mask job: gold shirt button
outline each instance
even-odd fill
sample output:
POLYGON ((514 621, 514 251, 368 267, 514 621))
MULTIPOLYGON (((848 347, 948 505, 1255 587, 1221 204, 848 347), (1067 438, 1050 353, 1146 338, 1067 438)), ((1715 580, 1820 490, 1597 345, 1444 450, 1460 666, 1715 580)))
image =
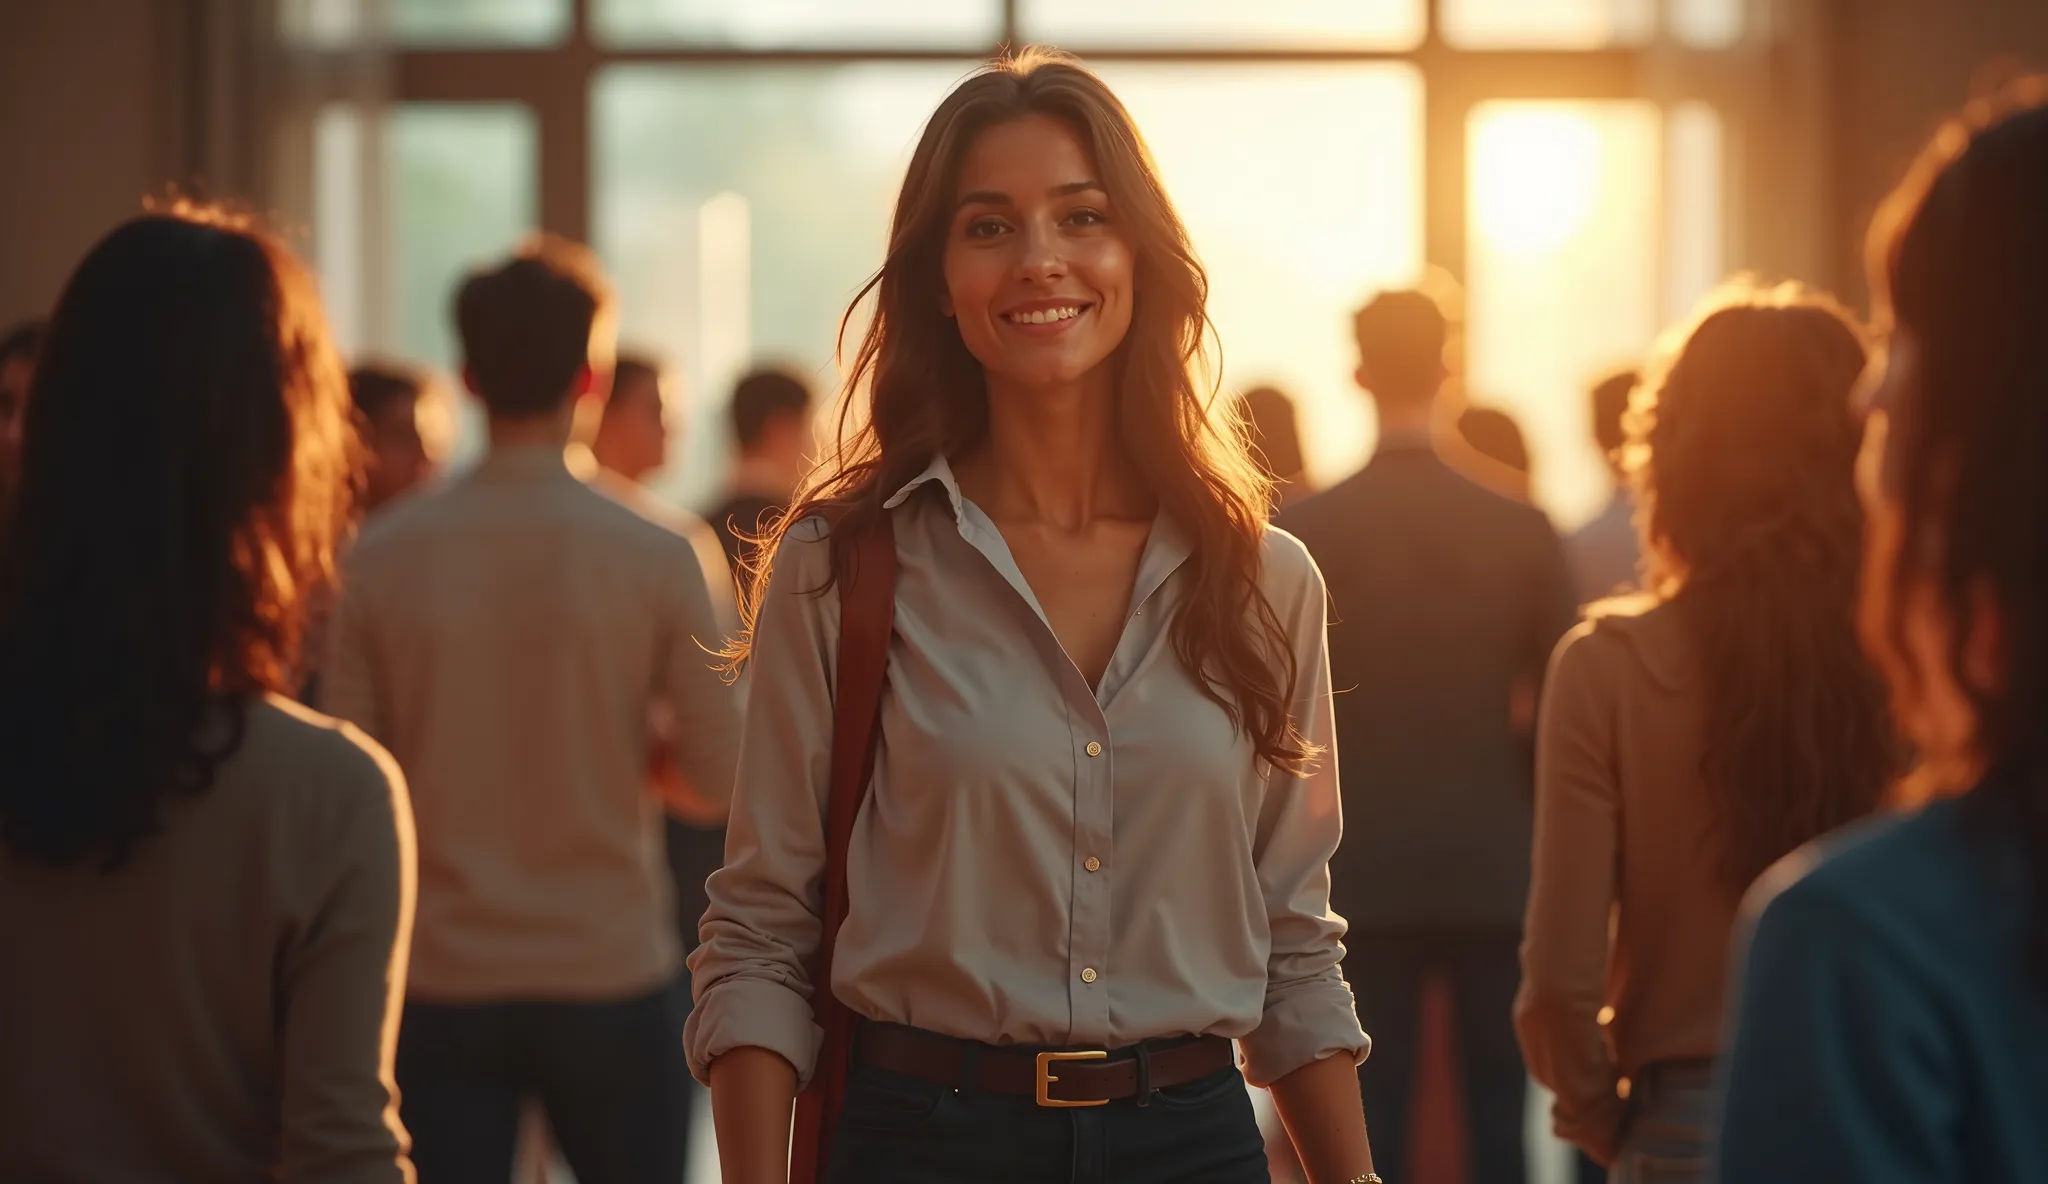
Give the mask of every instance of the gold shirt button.
POLYGON ((1083 865, 1086 871, 1091 872, 1095 872, 1099 870, 1101 866, 1101 862, 1098 857, 1090 856, 1085 859, 1083 865))
POLYGON ((1093 757, 1097 757, 1101 755, 1103 748, 1100 742, 1089 742, 1085 750, 1088 756, 1093 757))
POLYGON ((1081 970, 1079 977, 1085 983, 1091 984, 1097 981, 1098 975, 1097 971, 1091 967, 1086 967, 1081 970))

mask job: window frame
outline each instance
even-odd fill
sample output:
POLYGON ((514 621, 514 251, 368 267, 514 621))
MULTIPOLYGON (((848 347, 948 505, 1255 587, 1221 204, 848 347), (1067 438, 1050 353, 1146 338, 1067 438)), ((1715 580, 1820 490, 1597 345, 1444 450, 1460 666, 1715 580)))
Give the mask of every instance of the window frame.
MULTIPOLYGON (((1506 101, 1647 99, 1667 112, 1684 102, 1706 102, 1721 114, 1732 154, 1759 77, 1767 75, 1768 56, 1754 31, 1729 47, 1691 48, 1671 41, 1668 0, 1659 0, 1658 34, 1646 43, 1594 48, 1463 48, 1444 39, 1440 0, 1426 0, 1423 40, 1407 49, 1332 48, 1097 47, 1061 44, 1085 61, 1171 64, 1404 63, 1419 69, 1423 92, 1423 258, 1462 284, 1468 275, 1467 136, 1471 113, 1482 103, 1506 101)), ((995 56, 1020 43, 1020 8, 1031 0, 1001 0, 1000 38, 993 45, 871 46, 766 49, 703 45, 610 45, 595 37, 591 0, 567 0, 570 18, 564 39, 551 46, 430 45, 291 50, 298 93, 314 102, 362 100, 365 72, 376 77, 375 100, 386 103, 519 103, 531 108, 538 132, 537 208, 539 228, 585 242, 590 238, 593 172, 592 95, 599 72, 616 65, 825 65, 865 62, 954 62, 995 56)), ((1725 168, 1721 206, 1730 233, 1740 226, 1741 192, 1732 167, 1725 168)), ((1732 232, 1722 238, 1729 259, 1745 255, 1732 232)), ((377 254, 381 228, 373 221, 364 250, 377 254)), ((365 259, 366 279, 383 271, 375 259, 365 259)), ((1667 161, 1647 162, 1661 176, 1667 161)))

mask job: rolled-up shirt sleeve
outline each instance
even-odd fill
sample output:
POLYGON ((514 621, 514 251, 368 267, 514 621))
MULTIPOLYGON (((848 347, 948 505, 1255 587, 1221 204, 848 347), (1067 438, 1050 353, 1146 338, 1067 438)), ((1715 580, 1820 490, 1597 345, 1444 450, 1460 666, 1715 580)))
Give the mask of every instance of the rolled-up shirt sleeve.
POLYGON ((823 591, 832 568, 822 521, 814 519, 793 527, 779 548, 757 618, 750 664, 750 706, 743 726, 724 866, 707 880, 709 906, 699 926, 700 945, 689 959, 695 1002, 684 1040, 692 1073, 706 1081, 711 1062, 733 1048, 759 1047, 783 1056, 807 1082, 822 1038, 812 1017, 809 966, 820 941, 824 852, 823 816, 828 793, 833 707, 831 687, 838 628, 838 591, 823 591))
POLYGON ((1292 646, 1295 668, 1290 710, 1305 739, 1321 751, 1307 768, 1297 771, 1275 769, 1269 779, 1254 841, 1254 859, 1269 918, 1270 948, 1263 1015, 1258 1028, 1242 1039, 1245 1077, 1252 1085, 1265 1086, 1308 1063, 1341 1054, 1362 1063, 1371 1045, 1357 1018, 1353 995, 1341 972, 1346 922, 1331 911, 1329 863, 1342 831, 1338 768, 1327 644, 1327 613, 1324 583, 1312 560, 1293 537, 1274 531, 1266 550, 1272 599, 1292 646))

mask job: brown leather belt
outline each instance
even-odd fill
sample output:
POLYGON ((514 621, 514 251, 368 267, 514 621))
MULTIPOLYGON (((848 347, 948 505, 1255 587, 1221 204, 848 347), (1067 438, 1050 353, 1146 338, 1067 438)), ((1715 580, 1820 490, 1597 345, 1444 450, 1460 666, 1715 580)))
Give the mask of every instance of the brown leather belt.
POLYGON ((1139 1095, 1142 1077, 1145 1092, 1193 1082, 1235 1066, 1233 1043, 1224 1037, 1208 1036, 1155 1041, 1118 1050, 1024 1050, 979 1044, 900 1025, 863 1022, 856 1038, 855 1063, 943 1085, 1032 1098, 1041 1106, 1061 1108, 1096 1106, 1139 1095))

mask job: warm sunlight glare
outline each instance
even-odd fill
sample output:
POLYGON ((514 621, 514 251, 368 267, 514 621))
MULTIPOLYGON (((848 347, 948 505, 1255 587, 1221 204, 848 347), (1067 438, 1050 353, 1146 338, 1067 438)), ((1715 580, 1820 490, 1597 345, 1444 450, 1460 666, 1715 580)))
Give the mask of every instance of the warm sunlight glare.
POLYGON ((1506 108, 1491 111, 1476 120, 1472 133, 1472 182, 1479 228, 1491 244, 1504 251, 1527 254, 1549 253, 1563 247, 1584 227, 1596 204, 1601 171, 1601 139, 1598 131, 1584 115, 1568 110, 1538 107, 1506 108))

